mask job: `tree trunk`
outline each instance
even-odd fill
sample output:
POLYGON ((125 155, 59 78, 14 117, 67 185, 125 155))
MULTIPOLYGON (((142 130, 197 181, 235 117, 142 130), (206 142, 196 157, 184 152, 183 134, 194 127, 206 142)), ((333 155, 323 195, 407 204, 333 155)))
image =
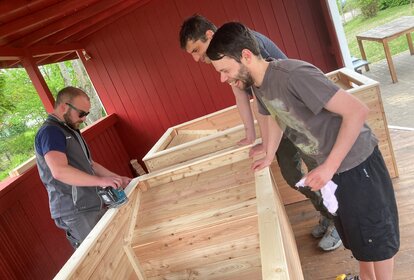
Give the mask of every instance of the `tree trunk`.
POLYGON ((87 117, 86 124, 90 124, 101 118, 102 118, 102 109, 101 111, 102 106, 98 96, 84 68, 79 59, 75 60, 72 60, 72 65, 77 77, 79 82, 78 86, 86 92, 90 98, 91 104, 91 109, 90 113, 87 117))
POLYGON ((72 86, 71 79, 68 68, 67 67, 64 62, 60 62, 58 63, 57 63, 59 68, 64 81, 64 85, 67 86, 72 86))

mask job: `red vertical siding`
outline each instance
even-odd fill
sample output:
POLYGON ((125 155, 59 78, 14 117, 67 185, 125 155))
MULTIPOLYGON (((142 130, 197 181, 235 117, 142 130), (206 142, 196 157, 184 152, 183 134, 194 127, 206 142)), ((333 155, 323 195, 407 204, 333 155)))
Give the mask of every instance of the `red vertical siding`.
POLYGON ((335 58, 331 53, 328 30, 324 20, 321 1, 310 0, 221 0, 199 1, 187 0, 153 0, 84 40, 86 48, 93 58, 85 64, 108 112, 115 112, 120 116, 119 133, 126 146, 130 157, 142 158, 168 127, 178 124, 234 104, 234 98, 229 87, 220 83, 219 76, 212 66, 201 63, 195 63, 190 56, 179 48, 178 33, 183 20, 195 13, 201 14, 212 20, 218 26, 228 21, 240 21, 271 38, 289 57, 303 60, 313 63, 324 71, 330 71, 338 67, 335 58))
POLYGON ((2 279, 51 279, 66 261, 73 251, 66 239, 63 231, 59 230, 54 224, 50 217, 48 202, 46 191, 38 176, 37 169, 34 167, 16 180, 13 184, 6 189, 1 191, 0 196, 0 264, 0 275, 2 275, 2 279))

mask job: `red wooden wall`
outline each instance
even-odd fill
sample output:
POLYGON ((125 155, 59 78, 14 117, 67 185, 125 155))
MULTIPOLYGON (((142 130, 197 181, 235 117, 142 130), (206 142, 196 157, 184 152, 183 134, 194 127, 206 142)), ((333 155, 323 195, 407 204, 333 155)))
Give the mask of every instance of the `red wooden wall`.
POLYGON ((111 113, 116 112, 120 118, 119 132, 130 156, 141 159, 165 131, 169 127, 235 104, 234 98, 228 85, 220 83, 218 74, 212 66, 201 63, 195 63, 189 55, 179 48, 178 33, 183 20, 195 13, 203 14, 218 26, 228 21, 240 21, 271 38, 290 57, 311 62, 326 72, 339 67, 332 52, 333 48, 328 33, 328 28, 324 18, 325 1, 319 0, 211 0, 207 1, 181 0, 153 0, 87 38, 83 43, 87 51, 92 57, 85 65, 107 111, 111 113))
MULTIPOLYGON (((50 216, 47 194, 45 188, 40 180, 36 165, 18 177, 0 182, 0 279, 52 279, 64 264, 73 252, 73 250, 66 239, 64 231, 57 228, 50 216)), ((84 130, 83 134, 91 150, 93 159, 116 173, 127 176, 132 176, 129 164, 129 158, 115 127, 117 123, 117 115, 111 115, 84 130)))

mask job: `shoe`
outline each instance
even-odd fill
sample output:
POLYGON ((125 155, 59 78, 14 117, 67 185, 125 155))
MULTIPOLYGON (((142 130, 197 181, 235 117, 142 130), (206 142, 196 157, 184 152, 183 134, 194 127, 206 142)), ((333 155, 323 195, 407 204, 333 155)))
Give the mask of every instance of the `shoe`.
POLYGON ((358 277, 360 276, 354 276, 343 274, 339 275, 338 275, 335 280, 362 280, 358 277))
POLYGON ((313 228, 311 233, 314 238, 320 238, 324 235, 328 228, 330 224, 330 220, 323 216, 321 216, 321 217, 318 224, 313 228))
POLYGON ((337 249, 342 243, 342 242, 336 229, 334 225, 329 225, 323 237, 320 241, 318 245, 321 249, 325 251, 329 251, 337 249))

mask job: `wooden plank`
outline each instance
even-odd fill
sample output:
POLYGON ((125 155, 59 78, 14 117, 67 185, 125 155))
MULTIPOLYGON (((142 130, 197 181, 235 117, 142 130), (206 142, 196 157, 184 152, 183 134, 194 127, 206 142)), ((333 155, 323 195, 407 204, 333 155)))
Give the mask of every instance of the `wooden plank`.
POLYGON ((259 224, 260 249, 262 268, 262 276, 264 280, 279 279, 290 279, 283 241, 279 217, 276 207, 277 201, 275 201, 275 196, 273 192, 269 168, 265 168, 259 172, 255 172, 256 184, 257 204, 259 224))
POLYGON ((235 148, 233 147, 201 157, 176 165, 172 167, 159 170, 146 175, 142 176, 142 180, 146 181, 149 187, 153 187, 194 175, 229 164, 245 159, 249 158, 249 149, 253 146, 251 145, 235 148))
POLYGON ((159 151, 164 150, 166 146, 170 143, 174 135, 173 133, 174 129, 175 128, 171 127, 167 129, 167 130, 155 144, 150 150, 144 157, 143 160, 144 162, 153 157, 154 153, 158 152, 159 151))
POLYGON ((280 203, 281 199, 280 193, 278 190, 274 176, 274 174, 270 173, 273 190, 276 203, 276 209, 280 219, 280 223, 283 241, 285 247, 286 259, 288 260, 288 264, 289 276, 293 279, 303 280, 303 273, 297 247, 296 242, 292 228, 289 220, 284 206, 280 203))
POLYGON ((9 174, 10 177, 14 177, 18 176, 22 174, 28 170, 36 164, 36 157, 34 156, 29 159, 21 164, 17 167, 10 171, 9 174))
POLYGON ((188 177, 151 188, 145 193, 141 203, 142 208, 139 212, 138 220, 133 242, 134 251, 142 266, 148 279, 188 279, 192 275, 198 279, 257 279, 261 278, 259 249, 257 231, 257 216, 253 174, 250 169, 251 161, 247 157, 243 160, 235 162, 188 177))
POLYGON ((343 68, 326 74, 328 78, 339 86, 344 86, 347 90, 348 93, 352 94, 366 104, 370 110, 366 122, 369 125, 379 141, 379 147, 384 157, 388 171, 389 171, 391 178, 398 177, 398 171, 391 139, 389 133, 388 126, 382 101, 379 87, 379 83, 365 76, 359 74, 347 68, 343 68))
POLYGON ((123 244, 125 231, 127 232, 129 223, 128 222, 131 217, 130 213, 134 204, 134 189, 138 190, 137 186, 138 180, 136 179, 130 183, 126 189, 126 192, 131 199, 128 203, 120 208, 113 209, 109 209, 71 257, 55 277, 54 279, 70 279, 74 278, 87 279, 92 276, 97 266, 100 265, 101 259, 104 255, 108 254, 116 256, 122 256, 124 254, 122 246, 117 247, 112 243, 119 239, 122 245, 123 244))
POLYGON ((279 193, 276 187, 274 179, 268 167, 260 172, 256 172, 256 187, 259 222, 262 269, 263 279, 303 279, 300 260, 297 251, 296 242, 288 219, 284 208, 281 202, 279 193))
POLYGON ((147 279, 141 266, 139 261, 130 245, 124 245, 124 250, 136 274, 138 279, 141 280, 145 280, 147 279))
POLYGON ((134 229, 136 225, 138 213, 140 207, 142 194, 142 192, 138 187, 137 191, 134 192, 136 193, 135 196, 136 196, 133 200, 134 205, 132 207, 131 220, 130 218, 129 224, 129 228, 126 234, 125 239, 125 243, 129 245, 131 242, 133 238, 133 235, 134 229))
MULTIPOLYGON (((224 223, 214 227, 208 227, 193 231, 183 234, 158 238, 159 244, 150 244, 147 246, 135 248, 135 252, 140 258, 148 277, 161 276, 168 278, 171 272, 194 271, 198 271, 206 266, 210 266, 213 272, 224 263, 226 263, 240 257, 247 257, 258 260, 260 259, 258 238, 257 233, 257 216, 244 219, 234 222, 224 223)), ((239 270, 235 267, 233 273, 239 270)))
MULTIPOLYGON (((156 170, 184 162, 188 160, 207 155, 214 151, 222 150, 237 145, 237 142, 243 138, 245 133, 243 125, 241 125, 226 130, 213 135, 210 135, 201 139, 194 140, 172 148, 157 153, 156 157, 150 159, 146 158, 145 162, 149 170, 152 171, 156 170)), ((256 125, 256 129, 258 133, 258 128, 256 125)))

